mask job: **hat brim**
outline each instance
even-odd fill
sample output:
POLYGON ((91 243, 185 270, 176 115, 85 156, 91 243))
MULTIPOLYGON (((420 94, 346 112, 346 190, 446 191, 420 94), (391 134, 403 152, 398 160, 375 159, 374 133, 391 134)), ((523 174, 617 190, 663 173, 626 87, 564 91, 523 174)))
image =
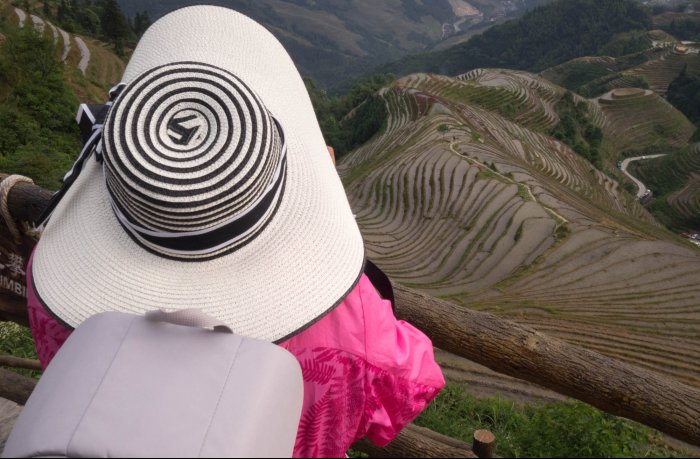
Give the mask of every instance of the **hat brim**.
POLYGON ((150 253, 135 243, 119 224, 111 208, 101 165, 92 159, 56 209, 34 254, 32 274, 36 291, 49 310, 67 325, 75 327, 93 314, 108 311, 140 313, 159 308, 174 309, 199 308, 229 325, 236 333, 269 341, 279 342, 307 327, 338 305, 359 280, 364 265, 364 245, 341 183, 330 158, 304 84, 290 57, 274 36, 256 22, 230 9, 211 6, 195 6, 175 11, 156 22, 141 39, 122 79, 127 83, 150 68, 179 61, 201 62, 219 67, 236 75, 253 89, 283 128, 288 144, 287 184, 277 213, 256 239, 235 252, 210 261, 186 262, 170 260, 150 253))

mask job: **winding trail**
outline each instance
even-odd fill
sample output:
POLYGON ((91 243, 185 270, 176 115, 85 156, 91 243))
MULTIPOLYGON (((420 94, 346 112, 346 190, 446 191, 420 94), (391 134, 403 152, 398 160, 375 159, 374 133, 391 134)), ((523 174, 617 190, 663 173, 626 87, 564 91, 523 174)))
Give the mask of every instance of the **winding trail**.
POLYGON ((38 34, 43 34, 45 28, 45 24, 43 20, 40 17, 30 14, 30 17, 33 23, 35 30, 40 33, 38 34))
POLYGON ((64 45, 64 49, 63 54, 61 60, 65 62, 71 49, 70 38, 69 34, 65 31, 63 29, 59 29, 59 31, 63 39, 64 45))
MULTIPOLYGON (((70 36, 67 32, 60 28, 56 28, 53 24, 46 22, 40 17, 30 14, 30 18, 36 30, 43 33, 47 24, 51 29, 55 43, 58 39, 58 32, 62 36, 64 45, 61 60, 65 62, 67 59, 71 49, 70 36)), ((89 64, 91 56, 90 51, 85 42, 80 37, 74 36, 75 40, 81 52, 81 59, 78 65, 78 67, 85 76, 87 68, 89 64)), ((19 28, 23 28, 27 18, 27 14, 21 9, 15 7, 15 11, 18 17, 19 22, 18 24, 19 28)))
POLYGON ((19 25, 18 23, 19 28, 23 28, 26 20, 26 13, 22 10, 18 8, 14 8, 19 20, 19 25))
POLYGON ((460 142, 451 142, 449 146, 450 150, 455 154, 473 164, 477 164, 500 178, 504 181, 514 184, 519 187, 521 186, 525 188, 532 201, 534 202, 555 218, 560 223, 570 223, 567 219, 550 207, 545 205, 536 198, 530 187, 526 184, 518 182, 492 169, 485 164, 478 160, 461 154, 455 150, 454 145, 460 142))
POLYGON ((53 37, 53 42, 55 45, 58 40, 58 31, 56 27, 52 24, 50 22, 46 22, 46 23, 49 27, 51 30, 53 37))
POLYGON ((652 159, 660 157, 666 156, 666 154, 660 154, 656 155, 650 155, 628 158, 623 161, 621 165, 621 169, 624 174, 628 177, 638 186, 637 199, 644 197, 649 191, 647 187, 639 180, 630 174, 627 170, 627 168, 631 162, 652 159))
POLYGON ((81 54, 81 59, 78 65, 78 67, 85 76, 87 68, 90 61, 91 55, 89 49, 86 44, 81 38, 76 35, 74 37, 76 44, 77 44, 81 54))

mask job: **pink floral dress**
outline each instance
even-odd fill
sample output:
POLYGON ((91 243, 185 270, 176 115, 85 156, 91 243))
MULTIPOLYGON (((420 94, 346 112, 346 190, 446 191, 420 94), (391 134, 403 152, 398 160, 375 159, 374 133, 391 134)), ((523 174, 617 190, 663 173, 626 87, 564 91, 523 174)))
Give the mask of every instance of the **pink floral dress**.
MULTIPOLYGON (((379 446, 385 446, 398 434, 401 429, 416 417, 444 386, 444 377, 434 360, 432 344, 426 336, 409 324, 394 318, 390 302, 381 298, 364 274, 358 284, 339 306, 317 323, 280 345, 296 356, 302 368, 305 389, 303 409, 293 457, 343 457, 352 443, 365 436, 379 446)), ((47 365, 70 334, 70 330, 58 322, 42 305, 28 278, 28 305, 30 322, 38 354, 43 366, 47 365)))

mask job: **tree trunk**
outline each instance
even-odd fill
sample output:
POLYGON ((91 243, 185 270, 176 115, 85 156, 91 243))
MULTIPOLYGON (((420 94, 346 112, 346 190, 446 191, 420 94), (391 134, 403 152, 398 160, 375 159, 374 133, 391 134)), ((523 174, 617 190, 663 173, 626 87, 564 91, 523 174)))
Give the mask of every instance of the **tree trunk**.
POLYGON ((437 433, 425 428, 410 424, 408 424, 390 444, 383 448, 379 448, 365 438, 355 443, 351 448, 367 453, 370 457, 385 458, 416 458, 420 457, 433 458, 474 458, 479 457, 472 451, 472 447, 465 443, 437 433))
POLYGON ((0 355, 0 366, 33 370, 41 371, 42 370, 40 362, 38 360, 22 358, 6 355, 0 355))
POLYGON ((24 405, 31 394, 38 381, 35 379, 23 376, 20 375, 11 371, 0 368, 0 397, 14 402, 21 405, 24 405))
POLYGON ((458 307, 452 304, 395 284, 397 315, 425 332, 436 347, 466 358, 500 373, 532 382, 560 393, 586 402, 604 411, 637 421, 695 445, 700 445, 700 391, 671 379, 545 335, 530 328, 489 314, 458 307))

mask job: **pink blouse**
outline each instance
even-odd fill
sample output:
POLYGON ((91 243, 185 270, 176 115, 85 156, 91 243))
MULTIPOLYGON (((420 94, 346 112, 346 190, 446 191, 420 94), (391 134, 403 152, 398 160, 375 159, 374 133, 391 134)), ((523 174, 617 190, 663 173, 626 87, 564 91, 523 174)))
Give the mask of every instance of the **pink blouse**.
MULTIPOLYGON (((367 277, 363 275, 358 284, 338 307, 311 327, 281 344, 299 360, 303 374, 305 391, 302 414, 294 451, 294 457, 343 457, 352 443, 365 436, 379 446, 385 446, 398 434, 401 429, 416 417, 444 386, 444 378, 434 359, 431 341, 423 334, 409 324, 394 317, 390 302, 381 298, 367 277)), ((72 331, 56 321, 42 305, 28 278, 28 306, 31 328, 41 363, 45 368, 72 331)))

